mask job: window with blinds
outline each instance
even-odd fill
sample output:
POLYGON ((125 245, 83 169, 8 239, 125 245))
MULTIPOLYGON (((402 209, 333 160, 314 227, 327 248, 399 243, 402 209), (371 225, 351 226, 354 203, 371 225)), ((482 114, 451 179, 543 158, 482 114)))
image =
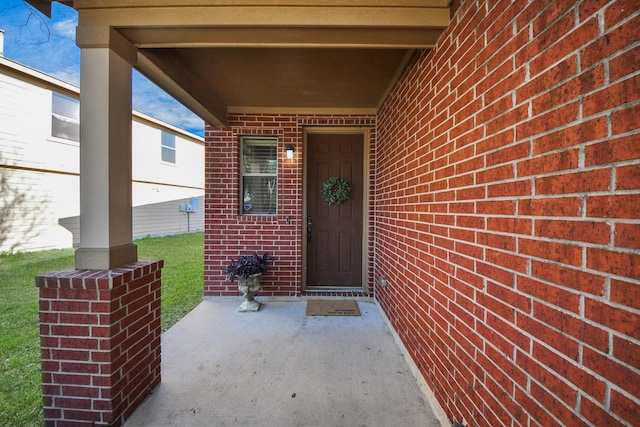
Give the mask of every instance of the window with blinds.
POLYGON ((54 137, 78 142, 80 138, 79 109, 79 101, 56 93, 52 93, 52 124, 51 135, 54 137))
POLYGON ((167 132, 163 130, 161 133, 161 161, 169 163, 176 163, 176 157, 175 136, 174 134, 167 132))
POLYGON ((247 215, 253 214, 260 215, 275 215, 277 210, 277 137, 241 137, 240 144, 240 165, 241 169, 240 202, 240 213, 247 215))

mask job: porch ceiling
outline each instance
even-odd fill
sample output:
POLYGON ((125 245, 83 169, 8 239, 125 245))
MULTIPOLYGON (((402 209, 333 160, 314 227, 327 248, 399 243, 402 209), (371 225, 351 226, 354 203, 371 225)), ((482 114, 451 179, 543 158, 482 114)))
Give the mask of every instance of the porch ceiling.
MULTIPOLYGON (((77 42, 80 47, 110 47, 121 52, 137 69, 212 125, 226 125, 226 113, 248 111, 375 113, 414 50, 433 47, 449 22, 449 0, 124 0, 73 0, 73 7, 79 11, 77 42)), ((45 11, 52 0, 27 0, 45 11)))

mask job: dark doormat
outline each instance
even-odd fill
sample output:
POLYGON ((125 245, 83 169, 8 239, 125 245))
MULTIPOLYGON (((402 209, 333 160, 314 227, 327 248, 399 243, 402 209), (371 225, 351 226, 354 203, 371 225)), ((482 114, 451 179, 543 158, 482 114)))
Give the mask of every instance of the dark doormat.
POLYGON ((356 301, 354 300, 321 300, 312 299, 307 300, 306 313, 307 316, 360 316, 361 314, 356 301))

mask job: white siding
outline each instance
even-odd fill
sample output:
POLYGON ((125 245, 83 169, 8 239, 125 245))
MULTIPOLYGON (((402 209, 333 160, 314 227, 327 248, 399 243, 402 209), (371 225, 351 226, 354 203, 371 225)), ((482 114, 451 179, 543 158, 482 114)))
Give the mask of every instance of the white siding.
POLYGON ((69 231, 58 225, 58 219, 72 211, 77 212, 77 208, 69 210, 67 202, 69 194, 78 193, 77 186, 77 177, 65 175, 60 175, 16 169, 1 169, 3 183, 2 194, 0 198, 0 204, 2 228, 1 233, 2 251, 13 251, 36 250, 60 247, 70 247, 72 237, 69 231))
POLYGON ((0 132, 0 153, 2 164, 16 165, 28 167, 41 167, 47 163, 51 148, 46 139, 49 134, 50 120, 50 92, 42 88, 5 75, 0 75, 0 132))
MULTIPOLYGON (((191 204, 191 198, 186 198, 139 206, 133 208, 133 235, 134 239, 152 236, 152 237, 173 234, 179 234, 189 232, 193 232, 204 231, 204 215, 203 208, 204 198, 202 195, 198 197, 194 195, 198 200, 198 211, 194 213, 179 212, 179 204, 191 204)), ((79 245, 79 216, 60 218, 60 225, 73 235, 73 246, 79 245)))
MULTIPOLYGON (((0 57, 0 253, 8 251, 25 251, 67 247, 78 243, 79 189, 79 143, 51 137, 51 104, 52 90, 78 99, 77 88, 0 57)), ((189 203, 191 197, 201 197, 204 193, 204 145, 202 139, 137 113, 133 117, 133 173, 134 236, 174 234, 188 231, 186 215, 178 211, 179 203, 189 203), (176 134, 176 164, 167 164, 160 161, 161 133, 162 129, 176 134)), ((190 231, 203 230, 202 203, 200 213, 190 215, 190 231)))
POLYGON ((161 133, 162 129, 143 122, 134 121, 132 130, 133 140, 133 177, 134 181, 133 194, 133 205, 137 206, 189 197, 196 197, 204 193, 204 144, 194 142, 178 134, 175 139, 176 145, 176 164, 161 162, 161 133))

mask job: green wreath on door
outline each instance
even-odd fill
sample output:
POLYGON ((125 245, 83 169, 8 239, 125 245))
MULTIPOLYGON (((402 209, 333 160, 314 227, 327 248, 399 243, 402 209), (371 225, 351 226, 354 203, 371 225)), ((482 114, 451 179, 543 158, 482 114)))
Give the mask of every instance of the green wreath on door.
POLYGON ((331 177, 323 184, 322 191, 322 197, 331 205, 339 205, 343 203, 348 200, 351 192, 351 187, 347 181, 339 177, 331 177))

